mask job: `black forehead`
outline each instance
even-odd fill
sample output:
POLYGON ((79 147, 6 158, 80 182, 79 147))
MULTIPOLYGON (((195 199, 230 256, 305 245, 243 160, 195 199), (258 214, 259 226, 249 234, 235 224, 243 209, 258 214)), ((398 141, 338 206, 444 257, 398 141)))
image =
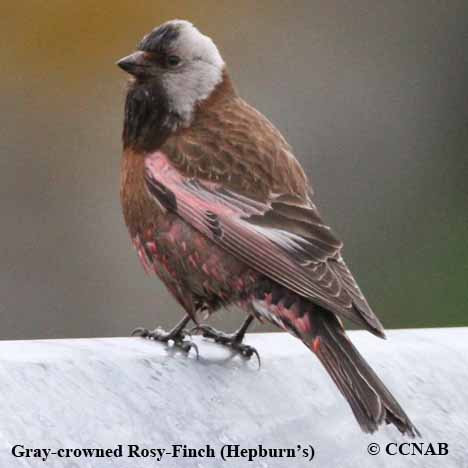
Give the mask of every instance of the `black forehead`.
POLYGON ((173 24, 166 24, 168 25, 163 25, 153 30, 153 31, 143 38, 138 47, 138 49, 145 51, 152 52, 163 52, 168 50, 171 46, 178 38, 180 34, 180 26, 173 24))

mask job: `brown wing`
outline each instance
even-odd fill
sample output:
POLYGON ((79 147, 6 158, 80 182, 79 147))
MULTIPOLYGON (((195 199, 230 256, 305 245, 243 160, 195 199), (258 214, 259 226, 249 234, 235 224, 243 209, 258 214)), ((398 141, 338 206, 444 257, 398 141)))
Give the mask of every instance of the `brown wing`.
POLYGON ((342 244, 322 221, 316 208, 310 201, 306 203, 297 195, 272 195, 267 201, 260 201, 226 188, 220 184, 203 182, 195 178, 185 176, 175 169, 163 152, 157 152, 146 159, 148 189, 151 195, 167 208, 177 213, 188 223, 211 239, 227 251, 258 271, 306 298, 321 305, 331 311, 365 326, 375 334, 383 336, 383 327, 369 307, 342 258, 340 252, 342 244))
POLYGON ((225 187, 258 200, 267 200, 271 193, 289 193, 297 195, 305 201, 311 192, 305 173, 293 154, 290 147, 281 134, 265 117, 239 97, 222 99, 200 110, 191 126, 183 129, 168 139, 161 149, 169 158, 172 164, 184 175, 214 182, 222 182, 225 187))

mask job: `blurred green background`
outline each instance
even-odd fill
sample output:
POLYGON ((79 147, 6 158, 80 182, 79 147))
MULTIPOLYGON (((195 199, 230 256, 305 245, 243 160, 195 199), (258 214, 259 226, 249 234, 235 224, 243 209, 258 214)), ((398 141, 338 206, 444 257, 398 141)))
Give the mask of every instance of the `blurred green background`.
MULTIPOLYGON (((1 4, 0 95, 0 339, 127 335, 134 326, 171 325, 182 313, 156 279, 145 276, 132 249, 120 212, 119 195, 120 137, 126 77, 113 63, 133 50, 141 36, 166 19, 188 18, 217 42, 241 94, 266 115, 284 132, 315 185, 316 200, 326 219, 345 242, 344 253, 366 295, 387 328, 468 325, 468 4, 467 0, 430 1, 312 0, 239 2, 223 1, 121 1, 22 0, 1 4)), ((227 329, 237 326, 242 317, 234 310, 221 313, 214 323, 227 329)), ((257 324, 255 331, 272 330, 257 324)))

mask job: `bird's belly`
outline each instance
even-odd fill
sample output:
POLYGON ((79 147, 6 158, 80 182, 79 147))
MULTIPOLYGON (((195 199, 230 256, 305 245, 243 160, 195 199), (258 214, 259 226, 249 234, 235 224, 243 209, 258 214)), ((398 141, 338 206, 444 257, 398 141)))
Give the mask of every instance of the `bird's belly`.
POLYGON ((164 217, 160 217, 158 225, 140 230, 138 234, 133 240, 141 262, 147 273, 155 273, 165 284, 181 303, 186 303, 188 299, 195 303, 202 303, 209 310, 214 310, 220 306, 241 301, 248 296, 254 285, 258 274, 248 267, 244 263, 218 247, 215 243, 196 230, 176 215, 171 213, 166 213, 164 217))

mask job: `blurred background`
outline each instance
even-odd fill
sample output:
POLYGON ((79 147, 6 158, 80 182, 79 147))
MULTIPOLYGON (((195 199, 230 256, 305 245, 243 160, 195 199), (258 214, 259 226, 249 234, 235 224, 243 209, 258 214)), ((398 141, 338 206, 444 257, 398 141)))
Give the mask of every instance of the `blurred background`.
MULTIPOLYGON (((376 2, 371 0, 217 1, 28 0, 3 2, 0 24, 3 45, 0 50, 0 339, 127 335, 136 326, 171 326, 183 313, 155 277, 146 277, 131 246, 122 218, 119 203, 120 138, 126 77, 113 62, 132 51, 143 34, 167 19, 182 18, 190 20, 217 42, 241 94, 280 127, 314 183, 318 207, 345 243, 345 255, 369 301, 388 328, 468 325, 468 2, 464 0, 433 1, 425 0, 376 2)), ((221 313, 214 324, 232 330, 242 321, 236 310, 221 313)), ((273 330, 257 324, 255 331, 273 330)))

